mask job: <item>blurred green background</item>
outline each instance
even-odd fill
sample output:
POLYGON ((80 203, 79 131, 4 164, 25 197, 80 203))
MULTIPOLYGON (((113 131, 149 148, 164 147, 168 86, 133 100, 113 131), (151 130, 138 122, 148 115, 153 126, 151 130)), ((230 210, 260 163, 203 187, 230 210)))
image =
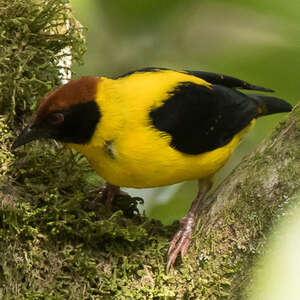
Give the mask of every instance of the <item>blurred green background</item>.
POLYGON ((248 287, 248 295, 247 300, 300 300, 300 258, 299 254, 300 244, 300 209, 299 205, 300 193, 292 199, 288 199, 289 208, 284 210, 281 215, 277 215, 277 221, 273 227, 272 231, 269 235, 262 254, 256 259, 253 279, 248 287))
MULTIPOLYGON (((300 0, 292 0, 288 2, 282 0, 221 0, 217 1, 185 0, 113 0, 71 0, 74 16, 89 29, 86 33, 88 50, 85 56, 85 65, 72 67, 76 78, 83 75, 106 76, 114 76, 135 69, 150 66, 209 71, 234 76, 252 83, 276 90, 276 96, 284 98, 293 104, 299 101, 298 92, 300 73, 300 17, 300 0)), ((197 186, 195 181, 169 187, 143 190, 130 190, 130 194, 143 196, 145 200, 146 214, 165 223, 169 223, 184 216, 196 194, 197 186)), ((224 169, 216 176, 215 188, 222 180, 242 158, 246 154, 252 151, 263 138, 268 135, 285 114, 262 118, 258 121, 255 128, 245 138, 224 169)))

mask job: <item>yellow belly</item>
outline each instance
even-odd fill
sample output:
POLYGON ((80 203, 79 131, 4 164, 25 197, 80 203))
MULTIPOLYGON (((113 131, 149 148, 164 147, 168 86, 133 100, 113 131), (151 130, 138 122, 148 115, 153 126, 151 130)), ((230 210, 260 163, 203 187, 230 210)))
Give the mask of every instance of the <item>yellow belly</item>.
POLYGON ((98 144, 93 142, 89 145, 70 145, 84 154, 98 174, 111 184, 125 187, 144 188, 161 186, 173 184, 186 180, 199 179, 210 177, 216 173, 226 162, 234 150, 238 145, 242 136, 254 122, 253 120, 252 123, 233 138, 227 145, 212 151, 197 155, 188 155, 180 152, 169 146, 170 137, 166 136, 162 136, 159 132, 142 127, 135 131, 123 130, 110 146, 110 153, 102 146, 91 146, 98 144))

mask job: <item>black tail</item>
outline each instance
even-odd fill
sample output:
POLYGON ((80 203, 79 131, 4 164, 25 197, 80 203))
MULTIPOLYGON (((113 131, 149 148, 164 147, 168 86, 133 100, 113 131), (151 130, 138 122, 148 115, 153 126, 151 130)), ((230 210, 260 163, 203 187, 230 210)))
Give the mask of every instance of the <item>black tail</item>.
POLYGON ((292 105, 285 101, 279 98, 262 95, 253 94, 249 94, 247 95, 256 102, 259 108, 257 117, 272 114, 284 112, 288 112, 292 110, 292 105))

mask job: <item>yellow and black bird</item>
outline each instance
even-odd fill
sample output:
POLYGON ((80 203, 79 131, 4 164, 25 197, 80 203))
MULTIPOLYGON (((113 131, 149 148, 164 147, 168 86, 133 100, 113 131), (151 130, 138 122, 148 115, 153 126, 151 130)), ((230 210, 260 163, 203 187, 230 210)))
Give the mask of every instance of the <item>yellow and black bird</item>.
POLYGON ((13 149, 36 139, 50 138, 63 142, 84 154, 97 173, 107 181, 104 194, 109 205, 116 194, 120 193, 120 187, 146 188, 162 186, 195 179, 199 181, 199 191, 186 216, 181 220, 180 227, 170 244, 167 268, 173 265, 178 254, 185 255, 191 241, 192 230, 197 219, 197 212, 201 202, 212 185, 214 174, 225 164, 245 133, 254 125, 256 118, 270 114, 291 111, 292 105, 278 98, 262 95, 241 93, 238 89, 272 92, 271 90, 228 76, 203 71, 178 71, 162 68, 147 68, 128 73, 113 79, 102 77, 84 77, 71 81, 47 94, 38 107, 30 125, 24 129, 14 143, 13 149))

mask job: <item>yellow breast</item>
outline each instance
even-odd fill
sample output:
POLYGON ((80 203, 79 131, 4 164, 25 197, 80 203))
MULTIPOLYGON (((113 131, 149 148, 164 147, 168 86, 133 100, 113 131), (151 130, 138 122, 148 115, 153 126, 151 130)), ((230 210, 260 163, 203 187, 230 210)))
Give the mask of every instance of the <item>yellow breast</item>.
POLYGON ((147 81, 143 74, 136 74, 116 80, 102 78, 99 84, 96 100, 100 108, 102 117, 89 144, 83 145, 69 145, 84 154, 98 174, 110 183, 119 186, 142 188, 168 185, 187 180, 210 177, 223 166, 239 143, 242 136, 254 122, 238 134, 226 145, 213 151, 197 155, 191 155, 182 153, 169 146, 171 137, 155 129, 149 119, 149 111, 154 108, 159 107, 168 96, 168 92, 172 90, 179 81, 191 81, 207 86, 211 85, 203 80, 181 73, 169 71, 167 78, 162 71, 158 74, 147 74, 147 81))

